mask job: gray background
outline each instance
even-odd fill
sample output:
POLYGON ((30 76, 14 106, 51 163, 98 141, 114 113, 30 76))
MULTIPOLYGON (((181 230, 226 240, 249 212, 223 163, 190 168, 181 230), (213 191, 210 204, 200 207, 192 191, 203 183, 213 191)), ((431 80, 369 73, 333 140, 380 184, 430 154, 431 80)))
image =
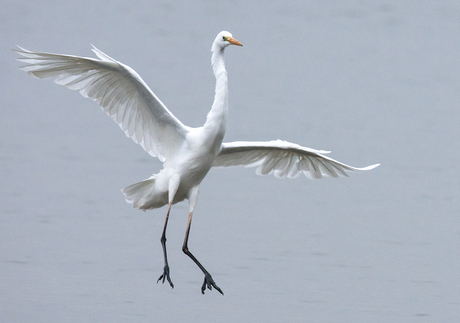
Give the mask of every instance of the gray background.
POLYGON ((0 132, 0 322, 460 322, 460 232, 458 184, 460 80, 460 4, 456 1, 95 1, 33 1, 3 0, 0 16, 0 132), (268 140, 280 138, 313 148, 332 150, 331 157, 357 167, 379 162, 383 165, 371 172, 351 174, 350 178, 310 181, 302 176, 292 181, 254 175, 254 168, 212 169, 202 185, 189 243, 190 248, 212 274, 225 296, 213 291, 201 296, 202 273, 181 250, 188 209, 187 202, 174 206, 168 232, 169 256, 175 288, 155 283, 163 268, 160 238, 166 208, 142 213, 126 204, 119 189, 150 176, 162 166, 136 145, 93 102, 51 82, 34 79, 16 69, 20 64, 11 50, 15 44, 37 50, 93 57, 89 43, 135 69, 176 116, 189 126, 201 126, 211 105, 214 88, 209 49, 216 33, 228 29, 245 47, 231 47, 225 52, 230 84, 230 115, 226 140, 268 140))

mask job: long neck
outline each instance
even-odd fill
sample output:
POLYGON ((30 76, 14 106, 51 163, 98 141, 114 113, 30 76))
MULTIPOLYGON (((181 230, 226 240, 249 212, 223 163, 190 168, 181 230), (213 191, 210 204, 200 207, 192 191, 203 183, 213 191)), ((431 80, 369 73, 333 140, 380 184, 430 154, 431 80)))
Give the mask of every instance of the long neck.
POLYGON ((227 72, 225 68, 224 57, 224 50, 221 48, 212 48, 212 66, 216 80, 215 93, 214 101, 211 109, 207 116, 206 122, 204 126, 205 130, 215 134, 221 142, 226 130, 227 117, 228 113, 228 83, 227 72))

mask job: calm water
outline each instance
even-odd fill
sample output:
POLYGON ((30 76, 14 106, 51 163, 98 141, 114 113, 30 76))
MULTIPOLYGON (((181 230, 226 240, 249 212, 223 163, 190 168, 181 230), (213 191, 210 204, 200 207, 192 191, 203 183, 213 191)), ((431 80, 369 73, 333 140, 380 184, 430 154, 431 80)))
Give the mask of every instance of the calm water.
POLYGON ((0 322, 458 322, 460 318, 460 224, 459 173, 460 40, 460 3, 448 1, 325 1, 215 2, 115 2, 69 1, 63 3, 8 0, 2 3, 0 72, 2 83, 0 130, 0 322), (186 203, 174 206, 168 229, 168 248, 174 289, 155 283, 163 268, 160 238, 166 209, 142 213, 126 204, 119 189, 156 173, 162 166, 131 141, 93 102, 51 82, 34 79, 19 71, 11 49, 16 44, 33 49, 92 57, 90 43, 136 70, 177 117, 190 126, 201 126, 212 103, 214 80, 210 66, 210 46, 216 34, 225 28, 245 45, 227 49, 226 58, 230 81, 230 116, 226 141, 284 139, 317 149, 333 150, 332 157, 358 167, 380 162, 379 169, 345 178, 310 181, 305 178, 286 180, 256 176, 253 169, 213 169, 203 183, 189 242, 190 249, 211 273, 226 296, 213 291, 201 296, 202 273, 181 251, 188 207, 186 203))

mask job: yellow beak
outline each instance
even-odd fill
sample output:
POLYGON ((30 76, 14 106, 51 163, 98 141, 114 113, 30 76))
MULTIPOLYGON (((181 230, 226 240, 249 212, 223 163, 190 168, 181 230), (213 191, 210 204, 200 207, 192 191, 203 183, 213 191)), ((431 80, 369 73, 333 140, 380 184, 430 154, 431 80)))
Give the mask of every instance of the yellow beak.
POLYGON ((239 41, 231 37, 228 37, 226 40, 231 44, 239 46, 243 46, 239 41))

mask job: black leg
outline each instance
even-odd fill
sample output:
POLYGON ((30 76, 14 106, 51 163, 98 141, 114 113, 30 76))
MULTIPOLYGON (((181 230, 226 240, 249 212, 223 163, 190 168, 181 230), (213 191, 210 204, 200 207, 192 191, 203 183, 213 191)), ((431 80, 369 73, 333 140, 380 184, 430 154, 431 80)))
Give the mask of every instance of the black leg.
POLYGON ((189 250, 188 247, 188 240, 191 224, 192 216, 193 212, 189 213, 188 221, 185 238, 184 241, 182 249, 184 253, 190 257, 197 265, 202 271, 205 275, 203 284, 201 288, 202 293, 203 295, 206 288, 207 288, 212 291, 212 287, 213 287, 223 295, 223 293, 221 289, 216 285, 212 277, 209 273, 201 264, 189 250))
POLYGON ((169 205, 165 221, 165 223, 161 239, 161 243, 163 251, 164 257, 164 262, 165 264, 163 274, 158 278, 157 283, 161 280, 163 284, 164 283, 166 278, 172 288, 174 288, 174 286, 171 280, 170 275, 170 271, 167 258, 166 243, 166 231, 171 207, 171 203, 169 205))

